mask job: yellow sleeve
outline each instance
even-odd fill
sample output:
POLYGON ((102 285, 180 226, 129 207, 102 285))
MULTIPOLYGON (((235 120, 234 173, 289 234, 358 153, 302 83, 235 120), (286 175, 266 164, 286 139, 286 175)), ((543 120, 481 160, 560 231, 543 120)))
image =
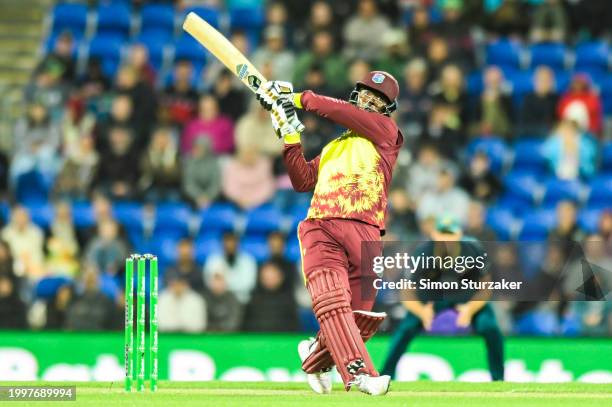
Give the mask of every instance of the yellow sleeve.
POLYGON ((296 108, 302 109, 303 107, 301 101, 301 99, 302 93, 295 93, 293 96, 293 103, 296 108))
POLYGON ((288 134, 283 137, 285 145, 286 144, 299 144, 301 141, 301 137, 299 132, 295 132, 295 133, 288 134))

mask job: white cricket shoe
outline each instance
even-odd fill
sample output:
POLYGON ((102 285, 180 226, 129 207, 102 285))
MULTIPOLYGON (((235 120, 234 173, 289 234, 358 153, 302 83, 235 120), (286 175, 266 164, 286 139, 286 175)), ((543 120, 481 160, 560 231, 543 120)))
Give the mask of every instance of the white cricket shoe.
POLYGON ((391 377, 387 375, 379 376, 372 376, 365 374, 358 374, 350 384, 352 390, 353 386, 357 386, 360 391, 367 394, 375 396, 384 395, 389 391, 391 377))
MULTIPOLYGON (((322 371, 320 372, 307 374, 307 380, 309 385, 314 392, 320 394, 330 394, 332 390, 332 383, 330 371, 322 371)), ((304 362, 308 357, 312 353, 317 349, 317 342, 314 338, 310 338, 307 340, 300 341, 298 345, 298 351, 301 361, 304 362)))

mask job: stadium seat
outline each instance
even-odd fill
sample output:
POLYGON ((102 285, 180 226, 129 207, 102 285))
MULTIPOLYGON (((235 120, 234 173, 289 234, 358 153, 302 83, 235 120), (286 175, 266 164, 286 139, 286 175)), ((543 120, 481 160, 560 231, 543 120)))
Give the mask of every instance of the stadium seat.
POLYGON ((469 95, 479 95, 482 91, 484 84, 483 85, 482 71, 478 70, 474 70, 467 75, 466 84, 466 88, 469 95))
POLYGON ((230 16, 230 24, 232 29, 240 29, 249 31, 258 30, 263 26, 265 19, 263 9, 259 7, 247 8, 249 7, 237 7, 229 10, 230 16))
POLYGON ((518 171, 525 172, 529 171, 535 173, 542 174, 546 172, 548 168, 548 164, 543 151, 543 146, 544 140, 539 138, 521 138, 514 145, 514 156, 512 168, 518 171))
POLYGON ((598 72, 605 72, 608 68, 610 53, 610 47, 603 41, 591 41, 579 44, 575 49, 575 64, 574 69, 575 71, 598 72))
POLYGON ((86 4, 72 3, 60 3, 55 6, 52 12, 52 26, 51 33, 58 34, 64 31, 69 31, 76 37, 82 38, 85 33, 87 26, 87 14, 88 12, 86 4))
POLYGON ((549 67, 556 71, 564 69, 566 61, 566 48, 564 44, 560 43, 538 43, 540 44, 535 44, 530 47, 530 67, 535 68, 541 65, 544 65, 549 67))
POLYGON ((10 214, 10 206, 8 202, 3 200, 0 200, 0 221, 3 225, 9 222, 10 214))
POLYGON ((201 221, 199 235, 206 235, 212 233, 221 233, 227 231, 234 230, 236 226, 238 215, 238 213, 234 206, 230 204, 214 204, 209 207, 201 211, 200 215, 201 217, 201 221))
POLYGON ((581 182, 575 180, 571 181, 567 180, 551 179, 545 183, 545 189, 543 201, 542 203, 544 207, 550 208, 556 206, 561 201, 566 200, 570 200, 578 203, 582 202, 586 191, 581 182))
POLYGON ((491 43, 486 46, 486 65, 496 65, 505 68, 519 69, 521 65, 521 47, 519 43, 506 39, 502 39, 491 43))
POLYGON ((599 221, 603 210, 599 208, 585 208, 581 209, 578 215, 578 224, 582 230, 588 233, 595 233, 598 229, 599 225, 599 221))
POLYGON ((512 96, 515 107, 519 107, 522 102, 523 98, 527 93, 532 92, 534 88, 533 77, 533 71, 516 71, 508 75, 507 79, 512 85, 512 96))
POLYGON ((32 221, 39 226, 44 229, 48 229, 54 217, 54 209, 52 205, 48 202, 39 201, 37 202, 30 202, 25 204, 30 214, 32 221))
POLYGON ((142 44, 147 48, 149 55, 149 59, 154 69, 158 72, 162 70, 166 58, 166 48, 169 44, 169 40, 163 33, 153 32, 139 35, 135 40, 133 44, 142 44))
POLYGON ((132 230, 141 230, 143 226, 143 208, 138 202, 120 201, 113 204, 113 213, 117 221, 127 229, 128 233, 132 230))
POLYGON ((15 196, 17 201, 21 203, 32 202, 46 202, 48 199, 49 185, 42 173, 35 171, 30 171, 17 177, 15 185, 15 196))
POLYGON ((514 237, 518 224, 512 212, 509 208, 497 207, 491 207, 487 210, 486 217, 486 224, 495 231, 500 240, 509 240, 514 237))
POLYGON ((193 215, 187 204, 175 203, 167 203, 156 206, 155 218, 154 235, 159 236, 179 238, 186 237, 189 233, 189 225, 193 215))
POLYGON ((52 276, 50 277, 44 277, 40 279, 37 283, 34 291, 36 298, 41 299, 50 299, 54 297, 58 289, 64 285, 73 283, 70 278, 63 276, 52 276))
POLYGON ((594 179, 589 183, 590 191, 587 203, 588 207, 612 207, 612 175, 604 175, 598 177, 594 179))
POLYGON ((185 8, 183 16, 186 16, 188 13, 193 12, 209 23, 212 26, 218 29, 219 27, 220 13, 215 7, 195 6, 185 8))
POLYGON ((288 260, 293 262, 297 262, 301 260, 301 256, 299 240, 295 234, 288 239, 285 250, 285 256, 288 260))
POLYGON ((121 57, 121 40, 115 36, 98 36, 93 38, 89 44, 88 51, 88 58, 90 59, 93 57, 99 58, 102 62, 103 70, 106 75, 113 77, 118 67, 121 57))
POLYGON ((549 231, 556 225, 556 214, 554 209, 540 209, 542 210, 533 211, 529 213, 522 219, 522 223, 518 237, 518 241, 531 241, 544 240, 547 238, 549 231))
POLYGON ((93 209, 91 203, 87 201, 81 201, 72 203, 72 213, 74 226, 78 229, 88 228, 95 224, 95 218, 93 209))
POLYGON ((515 199, 523 202, 528 205, 532 205, 539 201, 543 194, 543 188, 535 174, 531 172, 525 172, 513 171, 506 175, 504 179, 506 194, 515 199))
POLYGON ((127 5, 119 3, 100 4, 97 9, 97 16, 96 35, 111 35, 124 39, 128 37, 130 33, 131 21, 130 11, 127 5))
POLYGON ((196 262, 200 264, 204 264, 209 256, 214 253, 220 253, 222 250, 222 245, 221 238, 217 235, 204 235, 196 239, 194 243, 195 245, 195 254, 196 262))
POLYGON ((601 170, 604 171, 612 172, 612 141, 608 141, 602 145, 601 152, 601 170))
POLYGON ((246 216, 245 235, 260 234, 264 234, 283 229, 283 214, 277 209, 271 205, 266 205, 261 207, 253 209, 247 212, 246 216))
POLYGON ((602 81, 601 84, 601 91, 602 101, 604 106, 605 116, 612 116, 612 73, 608 73, 602 81))
POLYGON ((261 263, 268 259, 270 254, 268 244, 266 238, 261 236, 246 236, 240 241, 240 246, 243 251, 253 256, 258 263, 261 263))
POLYGON ((164 33, 168 38, 172 37, 175 31, 175 17, 174 8, 168 4, 147 4, 142 7, 141 16, 140 33, 147 35, 151 33, 157 33, 155 34, 164 33))
POLYGON ((206 61, 207 50, 198 42, 188 34, 184 34, 175 42, 175 60, 184 59, 190 60, 193 64, 196 71, 201 71, 202 67, 205 65, 206 61))
POLYGON ((478 152, 484 152, 489 158, 491 165, 491 169, 495 172, 499 173, 504 167, 509 155, 507 146, 501 138, 493 137, 483 137, 475 139, 469 143, 466 149, 466 152, 468 160, 475 154, 478 152))

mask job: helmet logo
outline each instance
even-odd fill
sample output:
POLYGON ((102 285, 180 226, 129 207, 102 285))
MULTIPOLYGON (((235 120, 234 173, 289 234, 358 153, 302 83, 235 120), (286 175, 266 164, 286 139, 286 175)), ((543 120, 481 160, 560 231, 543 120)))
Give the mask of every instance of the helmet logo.
POLYGON ((385 78, 385 77, 383 74, 379 73, 375 73, 372 77, 372 81, 377 84, 382 84, 385 78))

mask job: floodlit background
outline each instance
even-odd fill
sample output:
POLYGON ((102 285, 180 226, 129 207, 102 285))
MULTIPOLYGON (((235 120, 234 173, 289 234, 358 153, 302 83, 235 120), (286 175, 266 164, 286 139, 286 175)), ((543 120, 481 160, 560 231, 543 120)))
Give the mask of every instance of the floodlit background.
MULTIPOLYGON (((242 85, 180 27, 186 13, 193 10, 223 32, 269 78, 293 81, 296 90, 309 89, 346 100, 356 81, 373 68, 389 71, 401 82, 399 107, 394 116, 406 136, 391 189, 387 240, 418 239, 426 236, 436 215, 451 213, 463 222, 466 232, 483 240, 515 240, 539 242, 537 251, 509 253, 510 260, 528 259, 535 265, 529 278, 542 284, 547 277, 578 268, 563 247, 570 242, 605 242, 588 254, 609 286, 612 267, 612 83, 610 41, 612 6, 608 0, 406 0, 264 1, 260 0, 51 2, 47 0, 11 0, 0 5, 0 146, 0 237, 0 380, 121 380, 123 361, 123 262, 128 253, 155 253, 160 261, 160 379, 184 380, 229 379, 302 380, 295 343, 318 329, 301 278, 296 226, 305 216, 311 196, 292 191, 268 117, 242 85)), ((575 292, 558 283, 547 302, 494 304, 503 330, 511 337, 506 342, 507 379, 521 381, 612 381, 611 302, 572 302, 575 292)), ((418 339, 399 365, 398 379, 487 380, 486 362, 480 338, 436 336, 418 339)), ((302 138, 307 157, 312 158, 342 130, 328 121, 300 112, 306 131, 302 138)), ((396 298, 385 294, 375 307, 391 315, 383 329, 390 332, 406 312, 396 298)), ((389 340, 383 333, 369 345, 377 365, 383 361, 389 340)), ((456 331, 452 321, 442 332, 452 336, 456 331)))

